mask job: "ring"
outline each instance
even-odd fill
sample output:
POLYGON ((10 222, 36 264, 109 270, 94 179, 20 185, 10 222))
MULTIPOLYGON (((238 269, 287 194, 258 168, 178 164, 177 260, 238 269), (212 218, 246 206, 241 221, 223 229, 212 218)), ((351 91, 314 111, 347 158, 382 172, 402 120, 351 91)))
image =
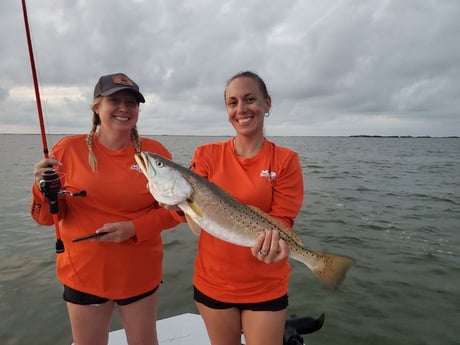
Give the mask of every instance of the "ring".
POLYGON ((258 253, 259 255, 266 256, 268 253, 262 250, 259 250, 258 253))

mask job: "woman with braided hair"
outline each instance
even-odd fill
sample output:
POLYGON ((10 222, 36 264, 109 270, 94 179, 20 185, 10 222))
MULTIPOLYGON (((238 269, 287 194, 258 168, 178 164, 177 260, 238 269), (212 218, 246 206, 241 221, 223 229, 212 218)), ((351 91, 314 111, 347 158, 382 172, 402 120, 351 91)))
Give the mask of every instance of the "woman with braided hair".
POLYGON ((161 282, 163 249, 160 232, 176 226, 183 219, 176 212, 159 206, 146 188, 145 178, 134 160, 134 153, 141 150, 155 152, 171 159, 171 153, 158 141, 138 136, 136 125, 139 115, 139 104, 146 102, 137 84, 124 73, 101 76, 95 87, 92 106, 93 116, 93 126, 89 134, 66 136, 56 143, 51 150, 49 159, 42 159, 35 165, 34 172, 35 182, 32 189, 31 216, 39 225, 53 225, 53 218, 40 187, 43 173, 53 167, 60 176, 62 188, 69 192, 58 198, 58 213, 61 236, 65 249, 63 253, 57 254, 57 275, 64 288, 63 298, 66 302, 74 341, 78 345, 90 345, 107 344, 113 310, 118 307, 129 344, 158 344, 155 324, 157 315, 158 289, 161 282), (76 238, 95 233, 101 234, 87 241, 75 241, 76 238), (85 197, 71 197, 72 192, 86 190, 85 197))

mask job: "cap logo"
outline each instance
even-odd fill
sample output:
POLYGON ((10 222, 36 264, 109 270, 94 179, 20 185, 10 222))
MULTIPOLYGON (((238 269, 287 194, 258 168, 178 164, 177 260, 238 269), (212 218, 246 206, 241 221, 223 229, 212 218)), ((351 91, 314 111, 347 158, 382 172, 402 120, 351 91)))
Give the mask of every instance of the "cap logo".
POLYGON ((129 86, 133 86, 133 81, 125 75, 120 74, 112 77, 112 79, 113 83, 123 85, 129 86))

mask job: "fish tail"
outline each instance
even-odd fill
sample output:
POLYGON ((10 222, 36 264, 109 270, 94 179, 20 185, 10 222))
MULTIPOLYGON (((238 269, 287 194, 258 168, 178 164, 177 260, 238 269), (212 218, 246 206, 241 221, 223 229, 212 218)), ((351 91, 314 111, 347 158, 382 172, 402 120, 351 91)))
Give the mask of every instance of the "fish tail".
POLYGON ((316 253, 321 264, 314 267, 311 270, 320 281, 323 286, 334 290, 338 288, 338 287, 345 278, 346 274, 350 267, 354 264, 355 260, 349 257, 345 256, 328 253, 316 253))

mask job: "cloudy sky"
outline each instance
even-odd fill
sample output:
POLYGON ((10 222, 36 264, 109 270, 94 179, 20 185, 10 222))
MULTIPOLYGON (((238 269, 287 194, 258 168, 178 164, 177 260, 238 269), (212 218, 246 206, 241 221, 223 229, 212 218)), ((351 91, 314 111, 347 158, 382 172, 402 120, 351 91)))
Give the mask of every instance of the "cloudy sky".
MULTIPOLYGON (((267 136, 284 135, 319 136, 367 134, 371 135, 460 136, 460 0, 271 0, 33 0, 29 0, 27 7, 47 133, 87 133, 91 124, 90 106, 94 85, 100 75, 124 71, 140 85, 147 102, 141 106, 140 134, 232 135, 233 131, 227 119, 223 101, 225 81, 240 70, 253 70, 265 80, 272 98, 271 116, 264 122, 267 136)), ((0 133, 40 133, 21 3, 21 0, 2 0, 0 4, 1 51, 0 56, 0 133)))

